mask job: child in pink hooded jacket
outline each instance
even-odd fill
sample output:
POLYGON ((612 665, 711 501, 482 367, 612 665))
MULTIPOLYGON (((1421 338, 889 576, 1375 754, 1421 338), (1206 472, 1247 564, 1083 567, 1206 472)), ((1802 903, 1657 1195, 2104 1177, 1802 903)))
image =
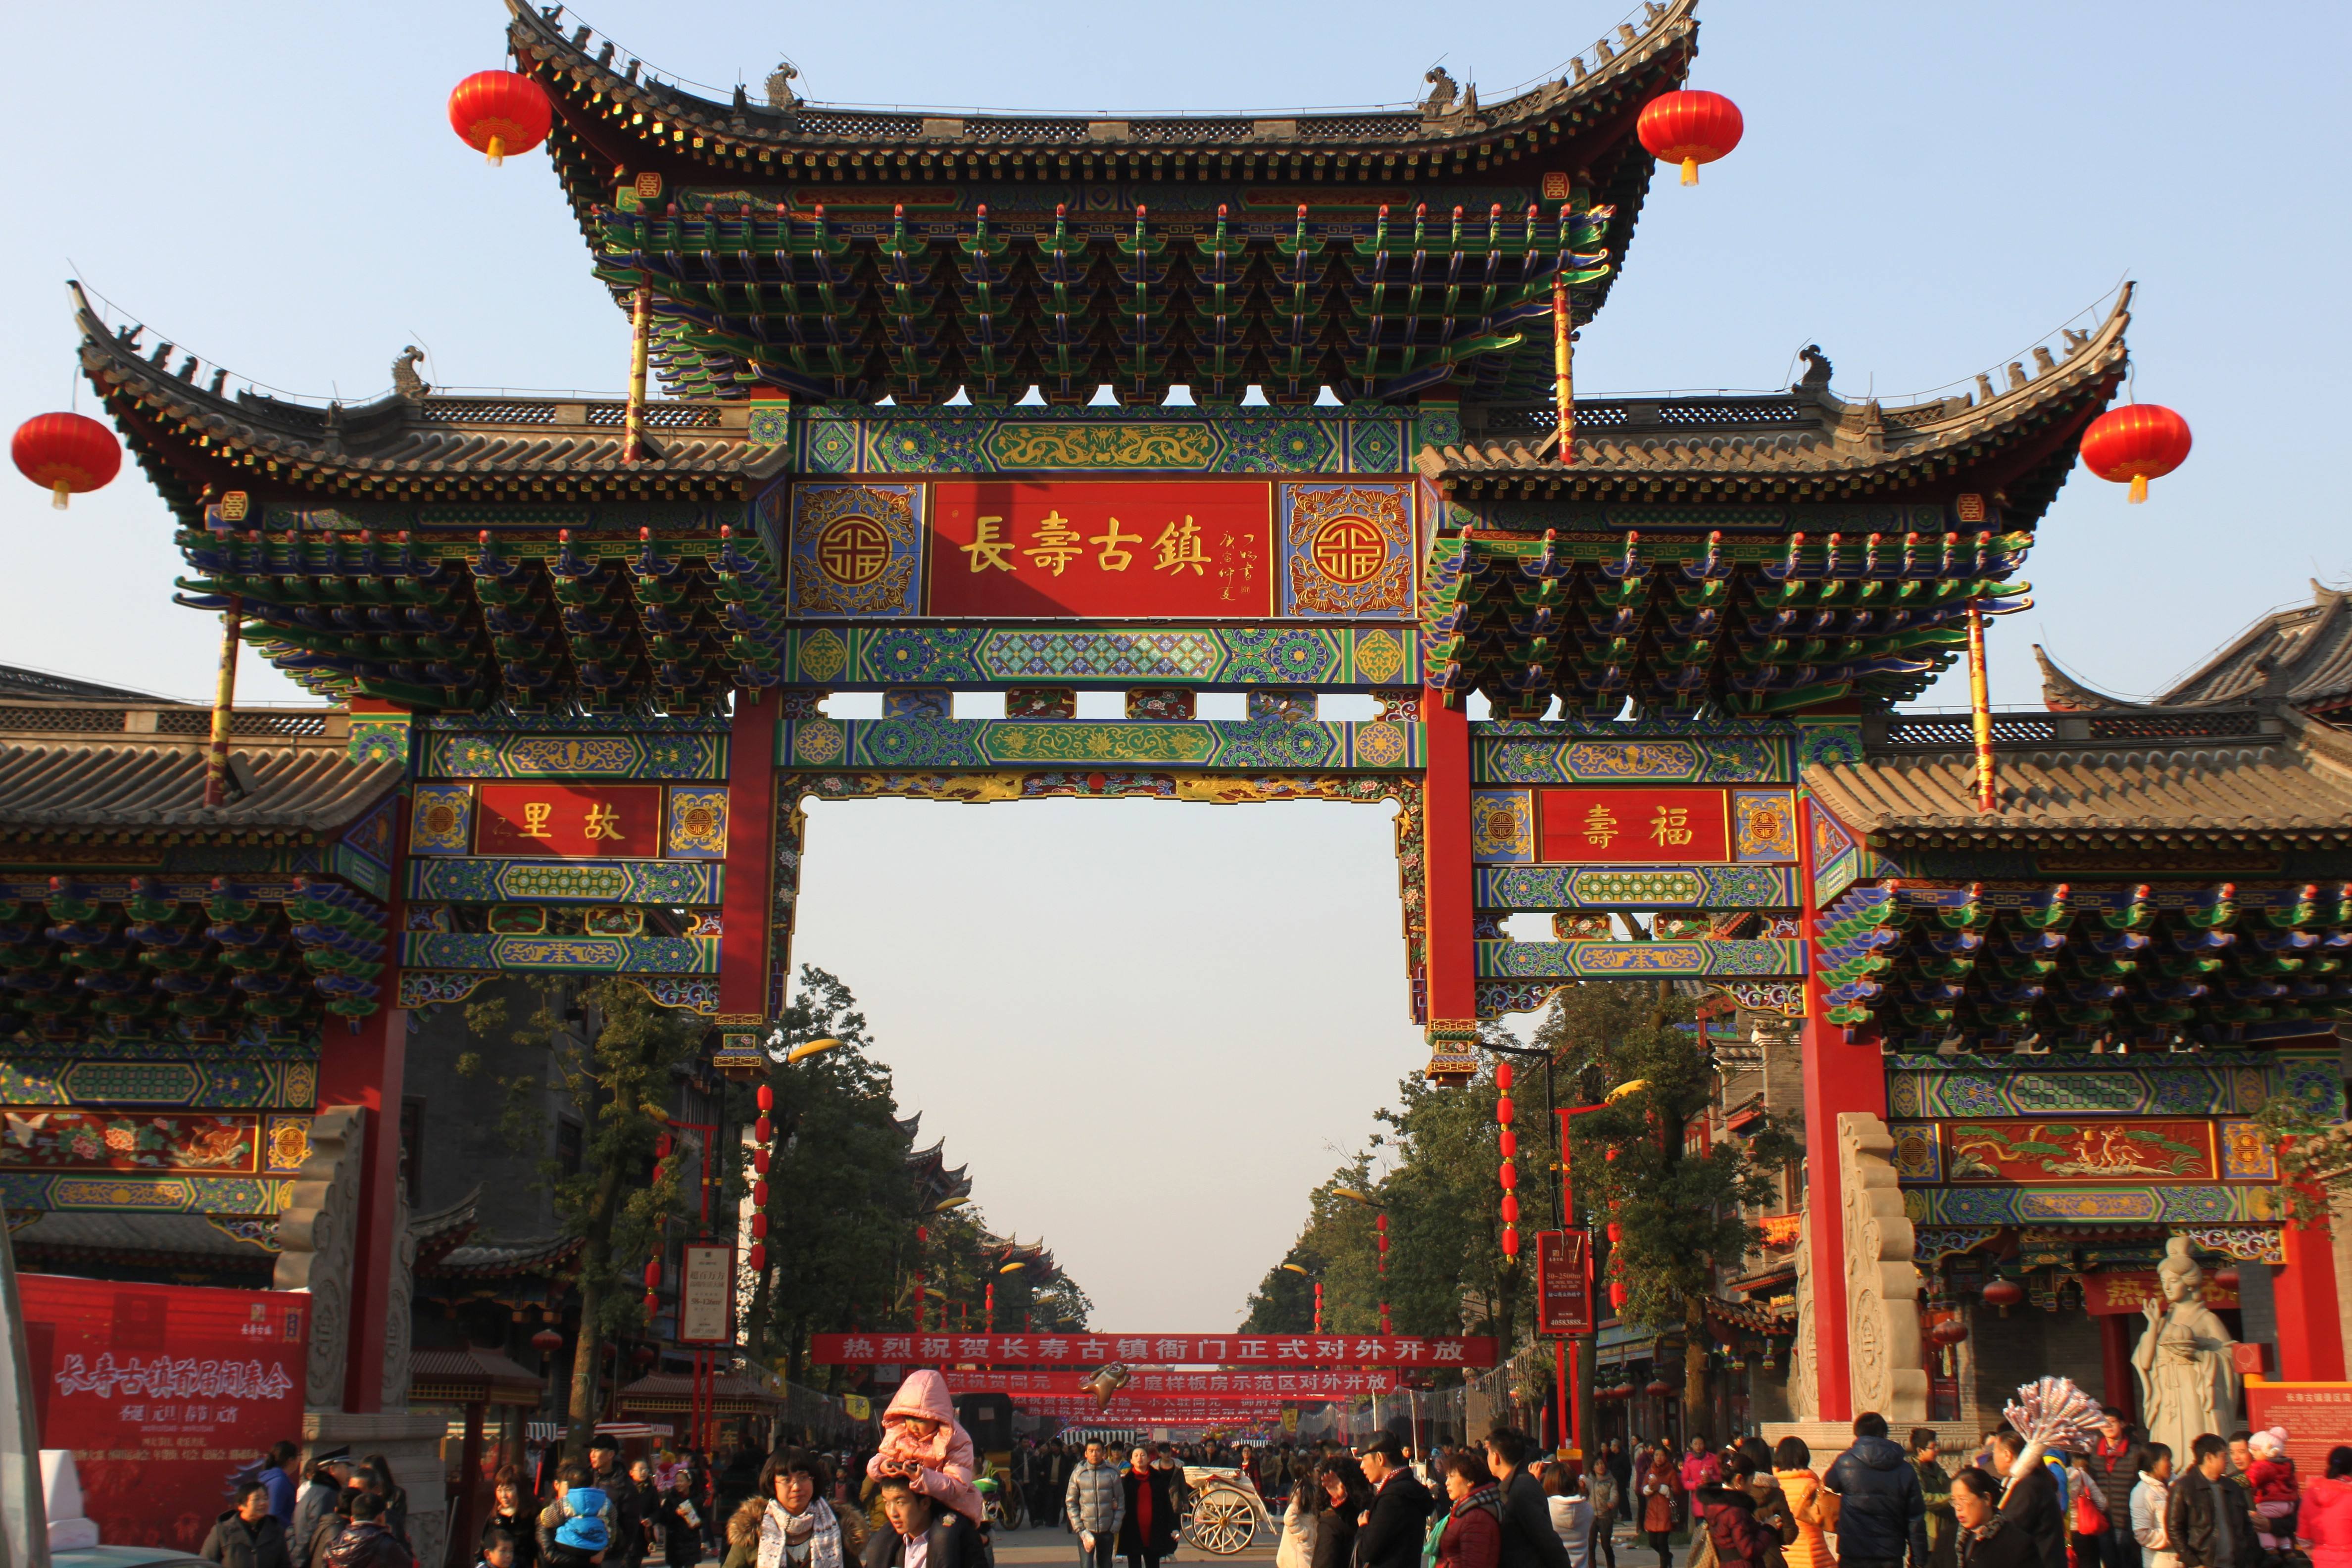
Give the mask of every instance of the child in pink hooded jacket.
POLYGON ((957 1421, 949 1387, 940 1372, 920 1368, 909 1373, 885 1410, 880 1447, 868 1462, 868 1475, 877 1479, 895 1474, 908 1477, 917 1490, 977 1523, 985 1520, 984 1506, 975 1488, 975 1448, 971 1437, 957 1421))

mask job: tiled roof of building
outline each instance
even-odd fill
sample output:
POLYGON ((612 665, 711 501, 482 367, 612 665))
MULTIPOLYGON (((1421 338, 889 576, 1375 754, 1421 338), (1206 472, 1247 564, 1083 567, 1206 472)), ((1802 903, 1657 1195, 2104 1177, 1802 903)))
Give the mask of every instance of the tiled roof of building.
POLYGON ((19 1254, 36 1260, 69 1254, 92 1258, 100 1257, 126 1262, 201 1261, 242 1264, 267 1270, 274 1264, 275 1250, 260 1242, 231 1234, 202 1215, 46 1211, 13 1230, 10 1240, 19 1254))
POLYGON ((1990 815, 1977 812, 1974 756, 1965 745, 1899 753, 1875 750, 1859 762, 1820 764, 1806 769, 1806 784, 1838 819, 1882 846, 1946 843, 1984 847, 2030 843, 2140 845, 2185 842, 2307 846, 2352 844, 2352 738, 2287 712, 2273 734, 2183 736, 2003 748, 1996 757, 1999 809, 1990 815))
MULTIPOLYGON (((173 736, 140 740, 120 734, 103 741, 79 736, 32 737, 0 734, 0 833, 43 829, 155 828, 318 833, 345 826, 397 788, 404 773, 400 764, 380 760, 353 764, 339 747, 236 744, 231 751, 232 798, 215 809, 203 805, 206 750, 201 738, 173 736)), ((0 706, 0 730, 9 722, 9 710, 0 706)))
POLYGON ((0 666, 0 698, 26 698, 38 700, 81 699, 156 705, 173 705, 174 700, 23 668, 0 666))
POLYGON ((2079 429, 2108 402, 2123 374, 2132 287, 2125 286, 2105 321, 2090 333, 2067 333, 2063 356, 2037 349, 2031 376, 2021 362, 2008 366, 2010 385, 1998 391, 1982 376, 1977 392, 1889 408, 1873 400, 1850 404, 1831 394, 1825 382, 1794 386, 1787 395, 1579 402, 1575 463, 1559 463, 1556 421, 1550 409, 1528 410, 1512 422, 1523 434, 1469 430, 1460 444, 1424 447, 1417 459, 1421 473, 1465 495, 1669 494, 1672 499, 1697 499, 1708 489, 1723 500, 1767 489, 1776 497, 1801 489, 1820 498, 1853 493, 1894 494, 1969 474, 1968 489, 2011 490, 2011 513, 2054 490, 2072 464, 2079 429))
POLYGON ((470 1244, 455 1247, 418 1268, 419 1275, 429 1278, 471 1277, 485 1278, 543 1271, 566 1260, 584 1244, 583 1237, 549 1237, 502 1244, 470 1244))
MULTIPOLYGON (((2284 700, 2307 712, 2325 713, 2352 706, 2352 592, 2312 581, 2312 602, 2275 610, 2260 618, 2211 658, 2150 702, 2155 707, 2198 707, 2260 700, 2284 700)), ((2054 711, 2128 706, 2065 675, 2036 644, 2045 701, 2054 711)))

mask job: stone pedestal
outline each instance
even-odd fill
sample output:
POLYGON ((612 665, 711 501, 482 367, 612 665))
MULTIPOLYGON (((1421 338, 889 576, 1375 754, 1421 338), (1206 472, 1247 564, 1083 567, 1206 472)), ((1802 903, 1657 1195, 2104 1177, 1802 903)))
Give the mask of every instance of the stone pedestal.
POLYGON ((407 1492, 409 1533, 419 1568, 444 1568, 449 1555, 446 1497, 447 1477, 441 1451, 448 1423, 444 1416, 407 1413, 352 1414, 314 1408, 303 1416, 304 1465, 316 1453, 347 1445, 356 1459, 381 1454, 391 1468, 394 1482, 407 1492))

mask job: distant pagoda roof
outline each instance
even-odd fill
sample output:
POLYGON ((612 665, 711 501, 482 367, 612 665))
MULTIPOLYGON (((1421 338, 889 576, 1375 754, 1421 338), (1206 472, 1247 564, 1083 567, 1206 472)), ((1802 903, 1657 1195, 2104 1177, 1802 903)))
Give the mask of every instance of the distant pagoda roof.
MULTIPOLYGON (((2338 715, 2352 710, 2352 592, 2312 581, 2313 602, 2275 610, 2260 618, 2210 659, 2147 704, 2154 708, 2202 707, 2258 701, 2283 701, 2314 715, 2338 715)), ((2133 707, 2068 677, 2035 645, 2045 702, 2053 711, 2133 707)))
POLYGON ((925 1150, 909 1152, 904 1159, 909 1177, 914 1182, 925 1209, 935 1209, 953 1200, 969 1197, 973 1187, 966 1166, 946 1167, 944 1158, 944 1138, 925 1150))
POLYGON ((1469 416, 1461 443, 1422 449, 1420 472, 1461 497, 1674 500, 1940 497, 1960 490, 2003 493, 2011 521, 2031 520, 2047 506, 2074 464, 2079 433, 2111 400, 2124 373, 2132 286, 2126 284, 2097 328, 2066 335, 2063 356, 2037 348, 2031 374, 2021 361, 2008 366, 2005 388, 1979 376, 1979 390, 1903 405, 1841 400, 1822 382, 1778 395, 1578 402, 1575 463, 1559 461, 1556 412, 1549 406, 1469 416))
POLYGON ((1481 395, 1549 382, 1549 331, 1518 330, 1554 268, 1570 265, 1580 320, 1600 308, 1656 164, 1633 133, 1642 106, 1682 83, 1696 45, 1691 0, 1653 5, 1561 78, 1484 107, 1437 69, 1417 107, 1315 114, 1142 117, 863 110, 803 102, 781 69, 759 103, 740 87, 727 103, 639 78, 639 64, 551 12, 510 0, 509 48, 556 106, 551 153, 604 279, 621 300, 643 282, 654 289, 655 366, 676 393, 731 398, 782 393, 849 401, 1017 397, 1034 383, 1053 401, 1084 402, 1103 383, 1151 401, 1177 383, 1214 402, 1260 384, 1276 401, 1311 401, 1325 384, 1353 397, 1402 398, 1456 383, 1481 395))

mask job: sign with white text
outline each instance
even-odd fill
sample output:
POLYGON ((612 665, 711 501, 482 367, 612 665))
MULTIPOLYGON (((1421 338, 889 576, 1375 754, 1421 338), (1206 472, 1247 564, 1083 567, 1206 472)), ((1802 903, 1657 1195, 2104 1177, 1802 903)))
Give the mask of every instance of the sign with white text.
POLYGON ((677 1339, 679 1343, 700 1345, 728 1344, 732 1342, 731 1315, 736 1275, 734 1247, 718 1244, 690 1244, 682 1247, 677 1339))
POLYGON ((868 1333, 822 1333, 812 1336, 811 1361, 816 1364, 928 1364, 968 1363, 984 1366, 1076 1366, 1090 1370, 1110 1361, 1228 1367, 1333 1367, 1398 1366, 1483 1368, 1496 1365, 1496 1347, 1493 1337, 1342 1335, 964 1334, 875 1331, 868 1333))

